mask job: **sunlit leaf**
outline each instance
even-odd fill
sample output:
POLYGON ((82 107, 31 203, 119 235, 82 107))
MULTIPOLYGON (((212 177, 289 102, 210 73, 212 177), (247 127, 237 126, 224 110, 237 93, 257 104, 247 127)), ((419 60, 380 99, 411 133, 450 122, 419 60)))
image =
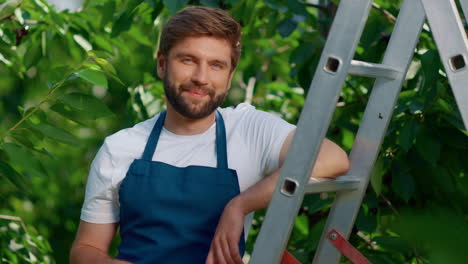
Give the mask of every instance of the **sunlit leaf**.
POLYGON ((296 232, 302 236, 307 236, 309 231, 309 226, 308 219, 307 215, 300 215, 296 218, 294 228, 296 232))
POLYGON ((4 19, 9 16, 13 15, 14 11, 15 11, 16 7, 18 7, 22 1, 23 0, 5 0, 7 1, 2 1, 2 3, 0 3, 0 19, 4 19))
POLYGON ((382 191, 382 185, 383 177, 385 174, 384 162, 382 158, 378 158, 376 161, 372 172, 370 182, 371 180, 371 185, 377 195, 380 195, 382 191))
POLYGON ((92 46, 83 36, 75 34, 74 36, 73 34, 73 39, 86 51, 92 50, 93 48, 92 46))
POLYGON ((98 86, 104 87, 107 88, 107 80, 104 74, 101 72, 95 70, 87 69, 82 69, 75 73, 75 74, 81 78, 94 84, 98 86))

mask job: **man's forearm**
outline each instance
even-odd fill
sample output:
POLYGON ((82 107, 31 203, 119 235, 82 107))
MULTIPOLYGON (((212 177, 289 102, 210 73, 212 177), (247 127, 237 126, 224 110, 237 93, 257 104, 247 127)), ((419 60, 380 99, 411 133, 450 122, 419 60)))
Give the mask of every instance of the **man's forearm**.
POLYGON ((280 174, 280 170, 278 169, 240 194, 233 199, 232 202, 234 205, 239 206, 244 213, 246 215, 251 212, 261 209, 266 208, 270 201, 278 179, 280 174))
POLYGON ((110 257, 104 252, 97 248, 90 246, 84 245, 82 246, 74 246, 71 251, 70 258, 70 264, 91 264, 95 263, 104 264, 126 264, 130 262, 114 259, 110 257))
MULTIPOLYGON (((255 184, 234 198, 232 202, 234 205, 239 206, 244 213, 245 214, 261 209, 266 208, 271 200, 274 191, 280 174, 280 169, 277 169, 271 174, 255 184)), ((349 161, 345 152, 335 144, 329 140, 325 140, 322 146, 320 154, 311 173, 310 177, 325 178, 336 178, 336 177, 344 174, 349 168, 349 161)), ((282 164, 284 157, 280 159, 280 164, 282 164)))

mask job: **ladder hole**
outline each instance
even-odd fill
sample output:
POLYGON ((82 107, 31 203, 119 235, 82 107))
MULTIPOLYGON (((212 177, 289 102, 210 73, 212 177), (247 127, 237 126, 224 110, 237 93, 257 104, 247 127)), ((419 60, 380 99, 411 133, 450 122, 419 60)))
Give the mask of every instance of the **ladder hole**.
POLYGON ((339 69, 341 63, 339 59, 333 57, 329 57, 326 64, 325 69, 326 71, 332 73, 336 73, 339 69))
POLYGON ((298 184, 298 183, 290 179, 286 179, 284 182, 282 187, 281 190, 282 193, 288 196, 293 196, 297 188, 298 184))
POLYGON ((453 71, 457 71, 462 69, 465 68, 466 64, 465 60, 463 56, 464 55, 458 55, 451 58, 450 59, 450 64, 453 71))

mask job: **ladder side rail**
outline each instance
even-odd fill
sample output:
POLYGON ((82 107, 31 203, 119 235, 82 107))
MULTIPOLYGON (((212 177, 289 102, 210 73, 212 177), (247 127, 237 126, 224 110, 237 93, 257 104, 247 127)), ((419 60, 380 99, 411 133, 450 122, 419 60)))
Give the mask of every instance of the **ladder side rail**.
MULTIPOLYGON (((448 78, 466 129, 468 130, 468 91, 467 87, 468 81, 468 41, 454 0, 420 0, 424 8, 436 43, 448 78)), ((465 8, 468 1, 461 1, 465 8)))
POLYGON ((321 144, 328 128, 336 104, 361 35, 371 7, 372 0, 342 0, 338 9, 319 63, 297 126, 296 132, 292 142, 285 162, 280 172, 280 176, 259 235, 255 244, 250 263, 258 264, 269 263, 278 263, 289 238, 295 220, 303 199, 304 190, 316 159, 321 144), (286 183, 293 184, 294 191, 290 196, 281 191, 286 183))
POLYGON ((459 2, 463 11, 464 15, 465 15, 465 19, 467 19, 468 21, 468 0, 459 0, 459 2))
POLYGON ((314 264, 338 264, 342 255, 327 238, 327 234, 333 229, 337 230, 347 239, 350 234, 368 184, 372 168, 377 157, 397 100, 402 85, 406 77, 406 73, 411 62, 425 19, 425 15, 419 0, 405 0, 403 4, 384 58, 383 64, 396 68, 401 69, 401 73, 397 79, 391 80, 384 78, 377 79, 373 89, 360 126, 350 156, 351 165, 349 174, 360 178, 361 185, 359 189, 352 191, 338 192, 330 212, 313 261, 314 264))

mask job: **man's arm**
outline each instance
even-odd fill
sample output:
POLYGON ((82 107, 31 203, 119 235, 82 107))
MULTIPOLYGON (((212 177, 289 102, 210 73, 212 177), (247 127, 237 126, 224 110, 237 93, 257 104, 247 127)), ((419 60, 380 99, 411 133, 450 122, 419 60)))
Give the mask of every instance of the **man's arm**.
MULTIPOLYGON (((221 217, 208 255, 206 264, 212 264, 225 263, 229 264, 233 263, 237 264, 242 262, 239 252, 238 243, 243 230, 244 216, 259 209, 266 208, 270 201, 278 179, 280 170, 278 169, 270 175, 249 188, 231 200, 225 208, 221 217)), ((324 139, 311 175, 311 177, 323 177, 334 178, 345 173, 349 168, 349 161, 346 153, 337 145, 328 139, 324 139)), ((281 167, 285 159, 295 131, 292 131, 287 137, 282 146, 280 154, 279 166, 281 167)))
POLYGON ((70 254, 70 264, 92 264, 96 263, 103 264, 128 264, 129 262, 114 259, 108 256, 107 252, 117 230, 118 223, 102 224, 97 224, 81 221, 80 222, 76 238, 72 246, 70 254))

